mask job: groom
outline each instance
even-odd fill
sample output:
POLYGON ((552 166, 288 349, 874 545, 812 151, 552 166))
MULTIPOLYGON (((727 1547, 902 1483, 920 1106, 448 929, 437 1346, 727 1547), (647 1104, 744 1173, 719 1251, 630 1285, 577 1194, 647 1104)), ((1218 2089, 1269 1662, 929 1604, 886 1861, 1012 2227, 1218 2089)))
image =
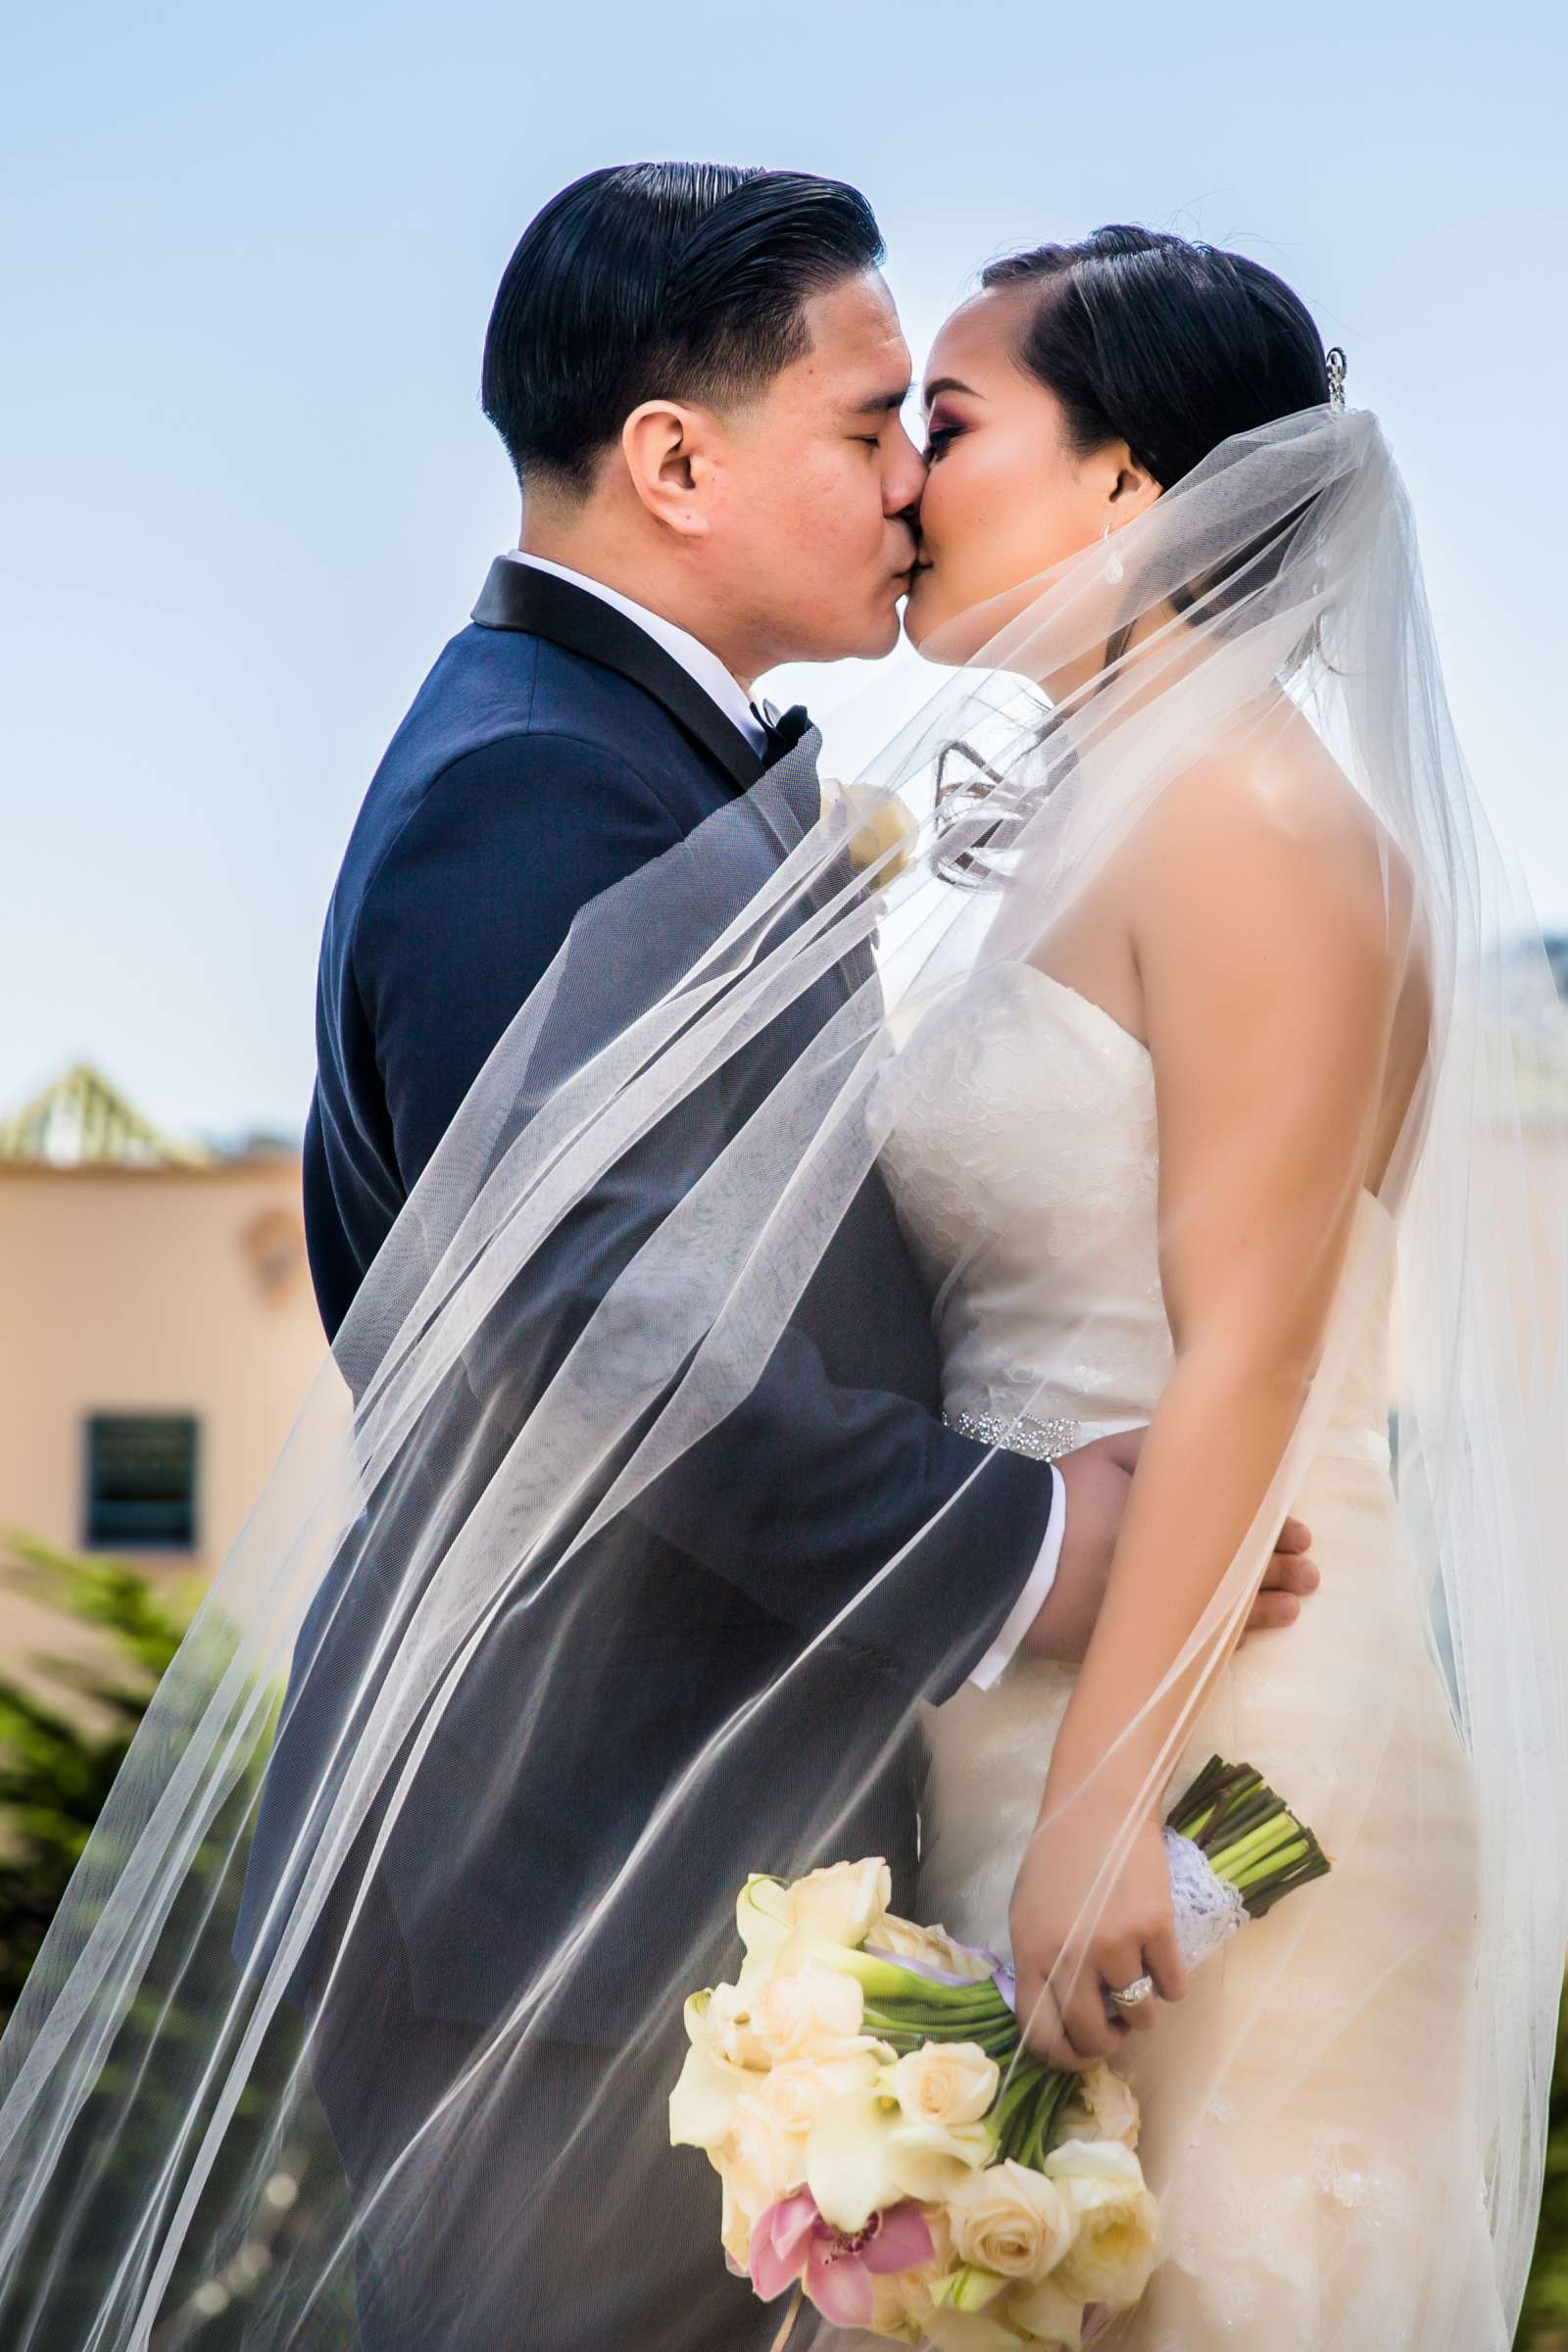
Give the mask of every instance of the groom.
MULTIPOLYGON (((469 625, 443 651, 378 769, 351 839, 325 927, 318 1008, 318 1078, 306 1140, 306 1217, 313 1278, 328 1334, 336 1334, 383 1241, 485 1060, 587 905, 731 806, 781 757, 810 764, 818 738, 800 709, 779 716, 754 695, 757 677, 782 662, 886 655, 911 572, 923 465, 900 422, 910 371, 870 209, 853 188, 799 173, 675 164, 601 170, 554 198, 523 235, 501 283, 485 346, 482 397, 525 493, 522 544, 494 562, 469 625)), ((434 2199, 414 2227, 377 2193, 386 2166, 620 1859, 702 1742, 787 1670, 804 1626, 832 1622, 889 1558, 887 1678, 902 1707, 996 1678, 1016 1648, 1080 1657, 1103 1589, 1138 1441, 1109 1439, 1051 1465, 1008 1454, 970 1485, 978 1451, 944 1424, 930 1305, 873 1171, 746 1406, 704 1451, 729 1464, 724 1509, 695 1509, 663 1539, 651 1591, 677 1597, 691 1658, 642 1647, 558 1737, 569 1805, 483 1807, 490 1843, 433 1897, 425 1861, 389 1847, 364 1927, 318 2026, 312 2066, 360 2208, 356 2288, 365 2352, 490 2352, 525 2342, 543 2351, 742 2352, 777 2326, 721 2271, 714 2188, 698 2157, 658 2158, 670 2051, 612 2052, 568 2000, 484 2118, 494 2161, 467 2145, 462 2198, 434 2199), (614 2164, 643 2170, 654 2210, 628 2260, 581 2233, 614 2164), (755 1483, 777 1508, 730 1507, 755 1483), (645 2137, 635 2167, 626 2162, 633 2110, 645 2137), (579 2119, 611 2112, 613 2139, 579 2119)), ((902 1760, 878 1783, 868 1822, 907 1896, 916 1847, 916 1782, 902 1760)), ((706 1820, 670 1862, 670 1889, 738 1885, 747 1857, 706 1820)), ((1251 1622, 1286 1623, 1315 1578, 1288 1531, 1251 1622)), ((796 1775, 864 1694, 845 1683, 794 1726, 796 1775)), ((472 1672, 500 1730, 527 1661, 498 1645, 472 1672)), ((432 1750, 428 1824, 470 1820, 470 1792, 432 1750)))

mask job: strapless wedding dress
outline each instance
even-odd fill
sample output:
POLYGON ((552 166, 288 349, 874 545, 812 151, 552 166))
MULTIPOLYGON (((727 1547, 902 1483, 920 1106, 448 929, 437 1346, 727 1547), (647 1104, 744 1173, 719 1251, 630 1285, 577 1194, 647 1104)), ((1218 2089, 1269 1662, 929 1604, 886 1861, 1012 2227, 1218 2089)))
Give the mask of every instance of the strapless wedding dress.
MULTIPOLYGON (((1142 2158, 1162 2204, 1167 2256, 1145 2297, 1099 2343, 1156 2352, 1504 2352, 1471 2109, 1476 1859, 1472 1780, 1400 1544, 1389 1467, 1387 1380, 1396 1242, 1389 1212, 1362 1196, 1352 1252, 1366 1311, 1326 1430, 1293 1506, 1310 1525, 1323 1585, 1293 1629, 1253 1637, 1222 1672, 1180 1764, 1172 1794, 1216 1751, 1252 1762, 1318 1831, 1335 1870, 1248 1928, 1122 2060, 1144 2105, 1142 2158)), ((988 1424, 1077 1422, 1085 1439, 1149 1421, 1174 1363, 1156 1255, 1157 1128, 1149 1052, 1099 1006, 1027 965, 995 968, 919 1025, 886 1077, 884 1170, 904 1226, 936 1295, 947 1413, 988 1424)), ((931 1762, 921 1849, 921 1912, 964 1937, 1005 1950, 1010 1886, 1036 1817, 1052 1742, 1074 1686, 1070 1665, 1018 1657, 989 1692, 969 1686, 928 1717, 931 1762)))

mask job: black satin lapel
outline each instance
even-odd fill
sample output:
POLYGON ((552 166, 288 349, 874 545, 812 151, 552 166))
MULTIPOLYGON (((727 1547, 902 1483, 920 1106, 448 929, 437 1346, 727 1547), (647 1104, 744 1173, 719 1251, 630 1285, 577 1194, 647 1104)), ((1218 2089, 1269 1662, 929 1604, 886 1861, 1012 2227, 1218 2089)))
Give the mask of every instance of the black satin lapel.
POLYGON ((536 635, 615 671, 651 695, 720 766, 738 790, 748 790, 763 771, 763 761, 747 740, 679 662, 625 614, 570 582, 503 557, 495 559, 471 617, 478 625, 536 635))

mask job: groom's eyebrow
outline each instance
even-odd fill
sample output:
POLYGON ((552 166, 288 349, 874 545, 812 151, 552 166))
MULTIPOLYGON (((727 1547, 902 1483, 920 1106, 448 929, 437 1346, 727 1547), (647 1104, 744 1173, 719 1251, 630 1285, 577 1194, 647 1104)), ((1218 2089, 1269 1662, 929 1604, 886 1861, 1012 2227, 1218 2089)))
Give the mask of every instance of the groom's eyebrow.
POLYGON ((875 392, 854 406, 850 414, 857 416, 880 416, 897 413, 905 406, 912 386, 907 380, 901 388, 875 392))

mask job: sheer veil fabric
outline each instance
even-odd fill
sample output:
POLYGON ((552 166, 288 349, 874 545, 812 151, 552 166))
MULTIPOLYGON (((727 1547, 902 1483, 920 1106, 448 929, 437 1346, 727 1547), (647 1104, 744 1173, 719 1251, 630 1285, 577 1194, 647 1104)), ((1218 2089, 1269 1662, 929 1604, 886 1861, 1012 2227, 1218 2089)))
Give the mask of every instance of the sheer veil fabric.
MULTIPOLYGON (((1526 1146, 1512 1038, 1550 985, 1529 909, 1511 894, 1451 731, 1404 492, 1375 418, 1323 408, 1229 442, 1117 537, 1028 585, 861 779, 866 797, 821 809, 812 737, 672 853, 590 906, 486 1065, 376 1262, 282 1456, 154 1701, 0 2050, 0 2337, 17 2350, 183 2344, 221 2312, 227 2344, 351 2346, 355 2213, 416 2237, 483 2184, 487 2122, 521 2139, 497 2230, 536 2224, 568 2180, 571 2147, 597 2151, 594 2204, 552 2226, 577 2247, 552 2291, 590 2310, 595 2261, 643 2261, 662 2167, 698 2164, 625 2120, 687 1991, 726 1971, 740 1875, 875 1849, 879 1791, 918 1774, 921 1711, 963 1680, 920 1664, 906 1630, 922 1603, 920 1543, 865 1563, 852 1594, 808 1572, 809 1494, 757 1482, 757 1400, 799 1338, 796 1315, 886 1145, 900 1057, 921 1025, 1027 961, 1156 807, 1217 744, 1304 711, 1364 803, 1385 854, 1391 928, 1409 876, 1436 1006, 1428 1063, 1381 1196, 1397 1235, 1401 1369, 1394 1433, 1401 1588, 1442 1686, 1475 1823, 1474 2004, 1440 2053, 1476 2194, 1469 2214, 1435 2217, 1429 2352, 1476 2352, 1476 2335, 1442 2335, 1442 2237, 1490 2237, 1495 2324, 1512 2330, 1534 2235, 1565 1933, 1562 1272, 1519 1279, 1517 1235, 1564 1230, 1565 1204, 1526 1146), (741 1700, 681 1745, 659 1802, 629 1821, 595 1773, 596 1733, 654 1653, 677 1676, 690 1631, 657 1572, 669 1544, 702 1564, 717 1524, 757 1540, 734 1603, 758 1661, 741 1700), (420 2006, 453 2026, 450 2061, 407 2076, 349 2197, 317 2100, 393 1921, 420 2006), (602 2058, 547 2094, 572 2111, 529 2163, 530 2086, 564 2047, 602 2058), (881 795, 897 795, 912 829, 874 822, 881 795)), ((1379 1270, 1352 1245, 1311 1394, 1273 1481, 1166 1686, 1228 1648, 1335 1404, 1379 1270)), ((1397 1697, 1375 1657, 1353 1657, 1335 1720, 1333 1854, 1348 1870, 1385 1771, 1397 1697)), ((1416 1789, 1369 1973, 1395 1967, 1434 1926, 1418 1891, 1452 1824, 1416 1789)), ((1254 1994, 1291 2015, 1295 1957, 1318 1890, 1304 1892, 1254 1994)), ((1344 2018, 1300 2015, 1287 2056, 1297 2077, 1330 2054, 1344 2018)), ((1178 1769, 1197 1705, 1167 1738, 1156 1782, 1178 1769)), ((974 1449, 978 1500, 1009 1457, 974 1449)), ((1224 2094, 1223 2055, 1192 2095, 1224 2094)))

